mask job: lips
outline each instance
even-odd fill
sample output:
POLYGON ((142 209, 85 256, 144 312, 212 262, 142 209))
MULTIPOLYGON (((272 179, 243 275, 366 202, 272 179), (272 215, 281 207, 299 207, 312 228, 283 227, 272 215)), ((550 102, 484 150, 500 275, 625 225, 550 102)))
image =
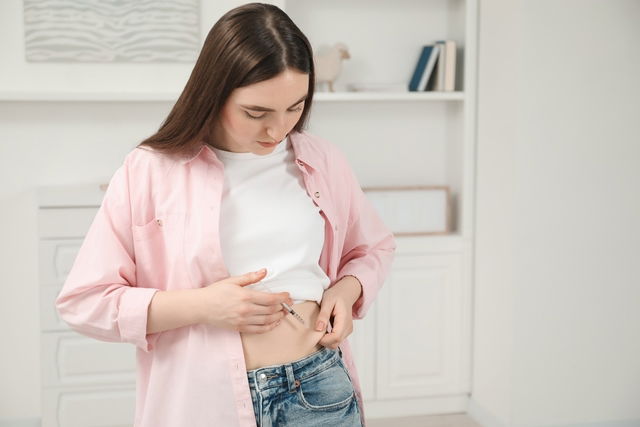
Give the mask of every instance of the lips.
POLYGON ((270 148, 270 147, 274 147, 279 143, 275 142, 270 142, 272 143, 258 141, 258 143, 265 147, 270 148))

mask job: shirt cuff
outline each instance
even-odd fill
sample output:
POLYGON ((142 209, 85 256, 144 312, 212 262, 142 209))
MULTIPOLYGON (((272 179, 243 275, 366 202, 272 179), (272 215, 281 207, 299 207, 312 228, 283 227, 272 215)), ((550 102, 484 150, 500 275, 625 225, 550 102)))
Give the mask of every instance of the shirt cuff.
POLYGON ((151 301, 158 289, 152 288, 143 288, 131 287, 121 296, 117 321, 122 341, 134 344, 135 345, 146 352, 153 350, 155 341, 160 333, 156 333, 147 335, 147 326, 148 308, 151 301))
POLYGON ((358 266, 356 262, 346 264, 340 272, 339 277, 352 276, 356 278, 359 282, 361 284, 362 292, 360 296, 352 306, 352 319, 363 319, 367 312, 371 304, 375 301, 378 291, 378 287, 372 287, 371 285, 377 277, 373 274, 369 274, 366 270, 358 266))

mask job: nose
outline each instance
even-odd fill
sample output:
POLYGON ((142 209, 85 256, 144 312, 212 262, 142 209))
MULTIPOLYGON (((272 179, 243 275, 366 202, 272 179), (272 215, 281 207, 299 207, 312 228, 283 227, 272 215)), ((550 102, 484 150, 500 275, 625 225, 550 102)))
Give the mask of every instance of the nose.
POLYGON ((287 124, 284 119, 280 119, 269 124, 266 130, 267 135, 275 142, 281 141, 286 135, 288 131, 287 124))

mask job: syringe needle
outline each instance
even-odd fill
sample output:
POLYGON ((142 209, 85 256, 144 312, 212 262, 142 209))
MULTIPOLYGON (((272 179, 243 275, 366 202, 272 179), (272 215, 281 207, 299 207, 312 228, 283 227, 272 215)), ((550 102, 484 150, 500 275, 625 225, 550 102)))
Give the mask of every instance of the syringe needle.
POLYGON ((297 319, 304 325, 305 325, 305 323, 302 317, 297 313, 287 304, 283 302, 281 304, 285 307, 290 314, 291 314, 297 319))

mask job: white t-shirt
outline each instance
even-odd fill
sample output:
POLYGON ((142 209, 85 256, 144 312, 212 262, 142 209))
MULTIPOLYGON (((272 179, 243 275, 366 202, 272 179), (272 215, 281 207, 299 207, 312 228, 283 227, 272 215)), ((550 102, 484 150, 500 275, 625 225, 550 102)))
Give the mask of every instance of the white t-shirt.
POLYGON ((231 152, 218 149, 212 149, 224 165, 224 184, 220 217, 220 232, 222 255, 230 275, 240 275, 266 268, 268 273, 263 280, 246 287, 267 292, 289 292, 294 304, 307 300, 321 302, 324 291, 331 281, 319 265, 319 258, 323 247, 325 222, 316 205, 306 191, 302 175, 295 161, 295 154, 287 137, 271 153, 264 155, 231 152))

